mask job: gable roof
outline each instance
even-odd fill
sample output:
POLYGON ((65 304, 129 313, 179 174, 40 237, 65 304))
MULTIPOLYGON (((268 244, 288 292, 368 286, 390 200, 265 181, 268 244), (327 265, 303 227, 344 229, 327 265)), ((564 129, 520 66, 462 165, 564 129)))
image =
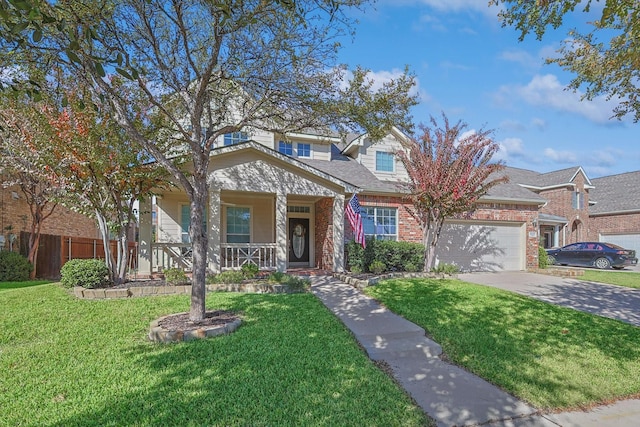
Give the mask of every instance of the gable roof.
POLYGON ((594 189, 590 191, 590 200, 596 203, 590 207, 590 215, 599 215, 617 213, 636 212, 640 212, 640 171, 635 171, 593 179, 594 189))
POLYGON ((587 188, 593 188, 593 184, 584 171, 581 166, 575 166, 569 168, 545 173, 541 173, 529 170, 510 167, 505 168, 506 173, 510 177, 510 181, 535 191, 549 189, 558 187, 573 186, 576 176, 581 173, 585 178, 587 188))

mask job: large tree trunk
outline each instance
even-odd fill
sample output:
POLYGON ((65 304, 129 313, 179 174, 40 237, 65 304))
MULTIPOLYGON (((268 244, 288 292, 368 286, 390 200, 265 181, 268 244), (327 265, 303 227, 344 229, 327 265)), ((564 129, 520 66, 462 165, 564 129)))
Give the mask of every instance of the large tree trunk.
POLYGON ((437 245, 444 221, 444 219, 438 218, 427 222, 423 230, 423 244, 425 248, 425 257, 424 255, 425 262, 423 272, 429 272, 435 267, 436 255, 436 249, 437 245))
POLYGON ((102 238, 104 252, 105 254, 105 262, 107 266, 109 273, 109 279, 111 283, 116 283, 117 278, 114 259, 111 251, 109 238, 110 238, 108 223, 106 218, 97 210, 95 212, 102 238))
POLYGON ((206 282, 207 254, 208 247, 207 234, 207 230, 203 226, 205 209, 208 196, 208 186, 206 180, 202 179, 194 179, 193 191, 193 195, 190 202, 190 213, 191 219, 189 233, 192 246, 192 263, 193 261, 191 304, 189 317, 191 321, 198 321, 204 319, 206 309, 205 304, 206 282))

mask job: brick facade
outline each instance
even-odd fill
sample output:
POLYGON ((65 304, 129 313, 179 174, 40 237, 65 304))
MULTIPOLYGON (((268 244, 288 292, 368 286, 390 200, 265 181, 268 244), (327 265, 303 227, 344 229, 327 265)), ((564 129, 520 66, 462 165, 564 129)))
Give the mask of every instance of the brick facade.
POLYGON ((539 194, 548 201, 546 205, 540 209, 541 213, 564 217, 568 220, 565 244, 587 240, 592 228, 590 221, 588 210, 589 202, 589 189, 585 188, 586 180, 583 174, 579 173, 573 180, 575 187, 569 186, 540 191, 539 194), (573 194, 578 191, 582 200, 579 209, 574 208, 574 203, 573 194))
POLYGON ((600 234, 627 234, 640 233, 640 212, 635 213, 613 215, 606 215, 592 216, 589 220, 590 228, 587 236, 587 240, 599 241, 600 234))
MULTIPOLYGON (((0 233, 5 236, 5 249, 9 249, 9 234, 14 234, 18 240, 22 231, 30 232, 31 218, 29 207, 24 196, 18 187, 10 187, 5 189, 0 186, 0 233)), ((58 205, 55 209, 53 214, 43 222, 41 233, 46 234, 76 237, 101 238, 94 219, 85 216, 58 205)), ((20 245, 17 239, 12 245, 15 252, 20 245)))
POLYGON ((334 254, 333 235, 333 198, 324 198, 315 203, 315 249, 316 267, 322 270, 333 271, 333 258, 334 254))

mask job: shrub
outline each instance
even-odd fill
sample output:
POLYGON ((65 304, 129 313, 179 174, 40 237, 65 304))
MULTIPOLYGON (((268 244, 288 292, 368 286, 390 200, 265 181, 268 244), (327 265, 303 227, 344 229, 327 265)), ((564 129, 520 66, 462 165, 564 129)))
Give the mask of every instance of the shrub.
POLYGON ((418 271, 418 269, 417 265, 410 261, 409 261, 405 263, 404 267, 404 271, 413 273, 418 271))
POLYGON ((291 291, 305 291, 310 288, 311 284, 310 279, 297 276, 285 275, 284 280, 280 283, 288 286, 291 291))
POLYGON ((212 276, 208 276, 206 282, 209 284, 235 284, 242 283, 245 277, 242 271, 232 270, 228 270, 212 276))
POLYGON ((29 280, 29 277, 33 267, 25 257, 16 252, 6 251, 0 251, 0 282, 16 282, 29 280))
POLYGON ((61 270, 61 284, 65 287, 70 288, 76 286, 80 286, 91 289, 108 285, 109 281, 108 277, 109 271, 104 261, 95 259, 73 259, 64 264, 61 270))
POLYGON ((361 267, 357 265, 354 265, 350 267, 350 271, 354 274, 361 274, 363 272, 361 267))
POLYGON ((367 267, 376 260, 384 260, 387 271, 405 271, 405 267, 408 262, 416 266, 416 271, 422 270, 424 263, 424 246, 416 243, 369 239, 365 250, 357 243, 353 241, 349 242, 346 247, 347 255, 347 264, 353 273, 354 267, 359 268, 361 272, 367 271, 367 267))
POLYGON ((285 279, 287 275, 284 273, 279 271, 275 271, 275 272, 270 273, 267 280, 271 283, 280 283, 285 279))
POLYGON ((164 276, 166 282, 172 285, 183 285, 189 283, 189 279, 183 270, 179 268, 171 268, 164 270, 164 276))
POLYGON ((549 260, 548 255, 545 249, 541 246, 539 246, 539 268, 541 269, 545 269, 547 268, 549 264, 549 260))
POLYGON ((369 266, 369 271, 375 274, 380 274, 387 270, 387 268, 386 264, 381 261, 377 260, 374 260, 369 266))
POLYGON ((457 265, 453 264, 442 263, 432 269, 431 271, 435 273, 447 274, 449 275, 456 274, 460 272, 460 268, 457 265))
POLYGON ((242 275, 243 275, 245 279, 255 278, 258 274, 259 270, 259 267, 255 264, 251 262, 249 262, 242 265, 241 268, 242 275))

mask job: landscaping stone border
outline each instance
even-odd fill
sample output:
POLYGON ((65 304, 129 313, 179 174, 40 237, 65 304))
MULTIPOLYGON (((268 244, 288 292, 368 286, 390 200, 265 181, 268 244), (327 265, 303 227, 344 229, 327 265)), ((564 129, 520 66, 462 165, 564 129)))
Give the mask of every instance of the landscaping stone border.
POLYGON ((457 275, 450 275, 439 273, 425 273, 421 272, 417 273, 412 273, 402 272, 400 273, 389 273, 377 276, 367 279, 361 279, 342 273, 333 273, 334 277, 360 290, 374 285, 381 280, 396 278, 437 278, 441 279, 448 278, 457 278, 457 275))
MULTIPOLYGON (((166 343, 188 341, 198 339, 203 339, 226 334, 232 333, 240 326, 242 322, 239 318, 222 325, 205 326, 194 330, 169 330, 158 325, 164 319, 175 314, 161 317, 150 323, 150 331, 148 336, 151 341, 162 343, 166 343)), ((181 315, 186 313, 177 313, 181 315)))

